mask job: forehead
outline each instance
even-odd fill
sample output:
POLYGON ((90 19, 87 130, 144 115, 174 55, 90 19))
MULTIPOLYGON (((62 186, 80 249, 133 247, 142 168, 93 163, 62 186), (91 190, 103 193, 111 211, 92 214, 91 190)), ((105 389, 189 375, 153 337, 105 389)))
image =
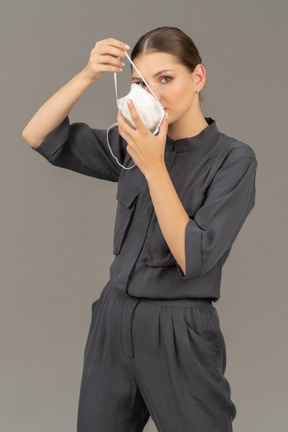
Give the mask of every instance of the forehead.
MULTIPOLYGON (((152 75, 162 69, 171 69, 175 70, 179 69, 182 65, 178 63, 176 57, 168 53, 158 52, 151 53, 139 54, 133 61, 135 65, 140 72, 152 74, 152 75)), ((134 77, 138 76, 138 73, 132 65, 132 73, 134 77)))

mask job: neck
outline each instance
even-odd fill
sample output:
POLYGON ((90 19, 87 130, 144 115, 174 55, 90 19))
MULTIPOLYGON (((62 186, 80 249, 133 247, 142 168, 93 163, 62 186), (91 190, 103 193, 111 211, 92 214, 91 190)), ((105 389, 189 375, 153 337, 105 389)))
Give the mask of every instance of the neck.
POLYGON ((168 137, 175 141, 177 140, 195 136, 202 132, 209 124, 207 122, 200 109, 193 113, 189 112, 184 116, 176 122, 169 124, 167 133, 168 137))

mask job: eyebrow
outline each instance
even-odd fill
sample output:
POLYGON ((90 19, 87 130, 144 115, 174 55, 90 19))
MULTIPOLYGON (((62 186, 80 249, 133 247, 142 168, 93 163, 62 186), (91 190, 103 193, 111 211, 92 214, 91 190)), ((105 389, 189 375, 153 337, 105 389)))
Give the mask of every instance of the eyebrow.
MULTIPOLYGON (((173 70, 169 69, 171 70, 165 69, 167 70, 162 70, 153 75, 153 78, 165 72, 166 72, 175 71, 173 70)), ((141 77, 132 77, 132 80, 139 79, 141 79, 141 77)))

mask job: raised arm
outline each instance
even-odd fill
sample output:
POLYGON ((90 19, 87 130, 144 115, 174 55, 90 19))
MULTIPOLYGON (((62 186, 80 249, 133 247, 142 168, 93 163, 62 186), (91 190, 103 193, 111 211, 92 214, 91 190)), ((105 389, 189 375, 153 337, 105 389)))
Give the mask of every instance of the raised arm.
POLYGON ((26 126, 22 132, 22 137, 34 148, 39 146, 49 134, 61 124, 75 104, 91 85, 100 79, 104 71, 115 72, 120 72, 122 64, 120 57, 126 58, 124 53, 130 47, 122 42, 112 38, 108 38, 97 42, 91 51, 88 63, 83 70, 82 70, 47 100, 38 110, 26 126))

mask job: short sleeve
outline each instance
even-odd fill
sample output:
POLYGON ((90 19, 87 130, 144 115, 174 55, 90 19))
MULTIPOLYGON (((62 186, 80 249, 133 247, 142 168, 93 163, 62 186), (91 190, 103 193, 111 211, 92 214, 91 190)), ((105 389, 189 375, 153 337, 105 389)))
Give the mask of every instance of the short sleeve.
MULTIPOLYGON (((68 115, 59 126, 52 131, 42 142, 38 147, 30 147, 43 156, 47 161, 53 165, 71 170, 89 176, 114 182, 118 182, 121 168, 111 153, 108 147, 106 137, 107 129, 93 129, 85 123, 70 123, 68 115)), ((109 142, 113 153, 121 163, 125 156, 127 143, 122 138, 119 134, 117 126, 109 130, 109 142)))
POLYGON ((224 255, 231 247, 246 219, 255 204, 255 195, 256 193, 255 182, 257 163, 256 157, 237 157, 227 158, 215 175, 209 187, 207 188, 203 204, 196 212, 193 217, 189 217, 185 230, 185 275, 177 262, 178 273, 182 279, 188 279, 201 276, 208 272, 224 255))

